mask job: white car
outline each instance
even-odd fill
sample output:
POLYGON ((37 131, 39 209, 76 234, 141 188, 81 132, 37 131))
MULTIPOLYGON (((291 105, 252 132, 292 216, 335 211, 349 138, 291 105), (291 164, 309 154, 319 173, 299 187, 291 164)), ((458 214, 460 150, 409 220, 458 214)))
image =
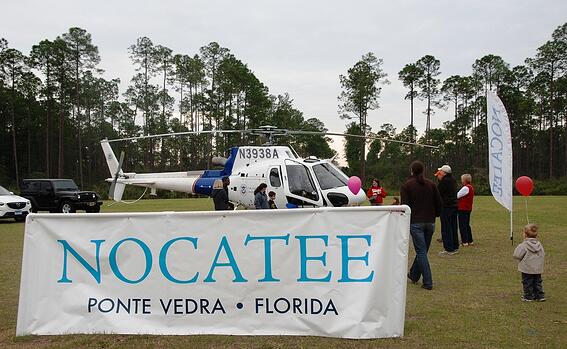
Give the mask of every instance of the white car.
POLYGON ((30 213, 31 208, 31 204, 29 200, 19 196, 15 195, 11 192, 0 186, 0 219, 5 218, 12 218, 19 222, 24 221, 26 216, 30 213))

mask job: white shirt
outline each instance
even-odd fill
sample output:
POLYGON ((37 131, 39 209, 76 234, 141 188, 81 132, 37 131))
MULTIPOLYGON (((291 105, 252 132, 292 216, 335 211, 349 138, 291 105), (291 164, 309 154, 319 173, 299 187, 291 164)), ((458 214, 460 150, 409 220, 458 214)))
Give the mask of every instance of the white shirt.
POLYGON ((457 195, 457 199, 459 199, 469 194, 469 188, 467 186, 463 186, 458 192, 457 195))

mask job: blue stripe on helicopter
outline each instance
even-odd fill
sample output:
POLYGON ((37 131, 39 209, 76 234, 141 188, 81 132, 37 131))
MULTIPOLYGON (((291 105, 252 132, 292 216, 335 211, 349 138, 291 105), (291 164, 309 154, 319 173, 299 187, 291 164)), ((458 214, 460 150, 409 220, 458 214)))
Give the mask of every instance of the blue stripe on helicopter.
POLYGON ((193 192, 198 194, 210 196, 215 179, 216 180, 226 176, 230 176, 233 168, 234 162, 238 153, 238 147, 234 147, 230 149, 230 155, 226 162, 223 170, 205 170, 203 174, 196 180, 193 186, 193 192))

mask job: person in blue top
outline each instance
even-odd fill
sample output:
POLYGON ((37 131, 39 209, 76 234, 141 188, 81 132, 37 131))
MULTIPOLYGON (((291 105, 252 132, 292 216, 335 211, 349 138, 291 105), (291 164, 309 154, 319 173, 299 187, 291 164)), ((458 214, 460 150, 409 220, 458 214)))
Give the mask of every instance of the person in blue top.
POLYGON ((254 194, 255 198, 254 203, 256 209, 270 209, 269 203, 268 202, 268 198, 266 194, 267 185, 266 183, 262 183, 255 189, 254 194))

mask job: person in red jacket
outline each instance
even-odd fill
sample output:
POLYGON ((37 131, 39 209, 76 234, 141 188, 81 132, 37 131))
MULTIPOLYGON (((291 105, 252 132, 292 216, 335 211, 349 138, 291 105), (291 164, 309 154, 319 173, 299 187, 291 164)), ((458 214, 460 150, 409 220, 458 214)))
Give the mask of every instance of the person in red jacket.
POLYGON ((466 246, 473 245, 473 239, 470 224, 470 217, 473 205, 474 193, 474 189, 471 184, 472 180, 472 176, 469 174, 464 174, 461 176, 461 180, 463 187, 457 192, 458 206, 458 215, 459 227, 461 238, 461 245, 466 246))
POLYGON ((383 204, 383 200, 387 195, 387 193, 384 188, 381 187, 378 179, 373 179, 372 182, 372 186, 368 189, 367 193, 367 197, 368 197, 371 204, 371 205, 376 206, 380 206, 383 204))

